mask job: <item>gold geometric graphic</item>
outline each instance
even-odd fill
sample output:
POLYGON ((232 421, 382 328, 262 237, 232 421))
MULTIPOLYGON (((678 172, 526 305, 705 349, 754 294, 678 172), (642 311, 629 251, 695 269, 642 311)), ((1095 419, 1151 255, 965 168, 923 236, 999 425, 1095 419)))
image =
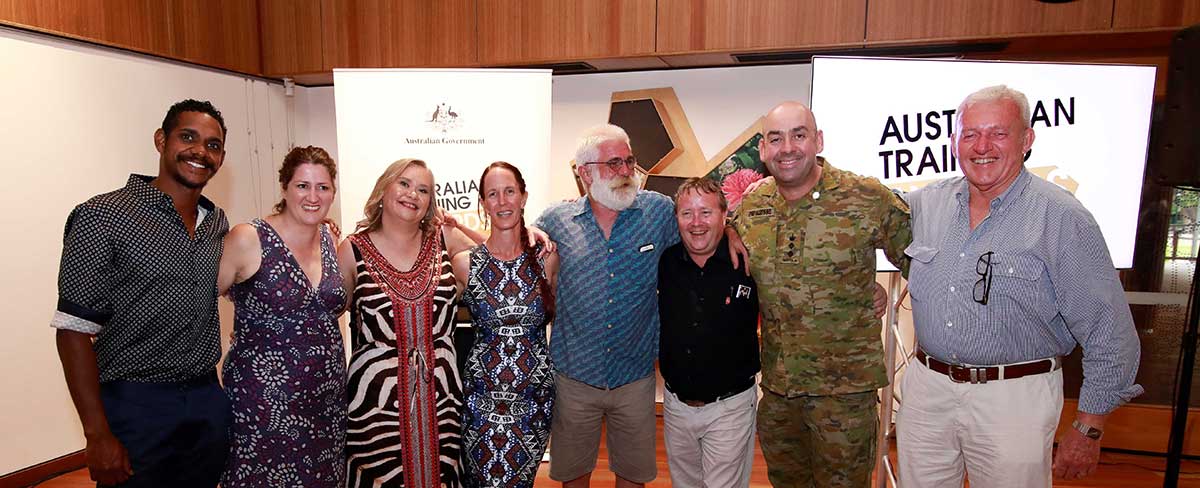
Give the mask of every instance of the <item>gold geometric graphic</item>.
MULTIPOLYGON (((760 132, 762 118, 758 117, 746 129, 710 158, 705 158, 694 132, 673 88, 669 87, 616 91, 611 94, 608 122, 623 128, 630 135, 632 152, 639 160, 637 171, 643 176, 642 183, 644 187, 669 195, 673 194, 675 189, 685 178, 704 176, 711 173, 760 132)), ((582 196, 584 192, 581 181, 576 177, 576 182, 582 196)), ((570 161, 574 171, 576 162, 570 161)))

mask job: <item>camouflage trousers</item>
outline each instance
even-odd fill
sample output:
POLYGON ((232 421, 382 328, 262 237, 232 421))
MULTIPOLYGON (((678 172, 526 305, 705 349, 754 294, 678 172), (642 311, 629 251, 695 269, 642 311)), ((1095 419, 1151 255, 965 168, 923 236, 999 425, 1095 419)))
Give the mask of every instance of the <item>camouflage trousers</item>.
POLYGON ((768 468, 768 477, 773 486, 779 488, 809 488, 846 487, 865 488, 869 486, 874 465, 878 418, 878 399, 875 391, 842 395, 785 397, 765 390, 758 412, 757 425, 760 445, 768 468))

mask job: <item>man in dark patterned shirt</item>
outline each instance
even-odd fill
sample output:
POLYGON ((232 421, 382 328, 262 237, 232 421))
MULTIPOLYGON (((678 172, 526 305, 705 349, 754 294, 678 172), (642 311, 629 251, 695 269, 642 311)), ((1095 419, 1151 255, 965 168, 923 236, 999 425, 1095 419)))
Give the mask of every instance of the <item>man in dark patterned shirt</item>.
POLYGON ((209 103, 187 99, 172 106, 152 139, 160 155, 158 177, 131 175, 125 187, 95 197, 76 207, 67 219, 59 278, 59 302, 51 325, 57 329, 57 345, 67 384, 85 432, 87 464, 92 478, 101 485, 160 487, 216 486, 228 451, 229 404, 217 381, 215 367, 220 355, 216 278, 227 222, 224 212, 200 193, 223 164, 226 130, 222 115, 209 103))

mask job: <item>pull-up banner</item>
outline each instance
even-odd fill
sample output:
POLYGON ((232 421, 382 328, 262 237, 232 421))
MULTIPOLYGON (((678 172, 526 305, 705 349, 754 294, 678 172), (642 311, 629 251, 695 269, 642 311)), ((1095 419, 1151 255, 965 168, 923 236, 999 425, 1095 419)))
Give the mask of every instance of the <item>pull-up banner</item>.
POLYGON ((448 69, 335 69, 334 80, 342 221, 349 232, 363 216, 363 207, 378 178, 393 161, 409 157, 427 161, 435 177, 435 199, 441 208, 467 226, 483 231, 478 206, 478 179, 484 167, 495 161, 506 161, 521 169, 529 196, 526 209, 527 224, 538 216, 549 200, 549 161, 551 106, 551 70, 448 69))
POLYGON ((1061 64, 1018 62, 817 57, 813 59, 812 109, 824 138, 824 156, 840 168, 879 178, 886 186, 907 191, 943 178, 962 175, 951 149, 957 106, 968 94, 985 87, 1002 84, 1023 92, 1029 100, 1035 141, 1025 163, 1027 170, 1073 193, 1097 220, 1117 268, 1131 267, 1149 131, 1156 69, 1152 66, 1061 64))

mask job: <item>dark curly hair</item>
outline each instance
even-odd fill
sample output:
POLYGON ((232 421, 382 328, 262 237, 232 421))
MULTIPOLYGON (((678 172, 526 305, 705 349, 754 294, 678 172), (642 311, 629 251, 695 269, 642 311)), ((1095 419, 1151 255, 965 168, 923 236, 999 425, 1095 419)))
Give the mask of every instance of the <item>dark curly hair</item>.
POLYGON ((214 107, 209 101, 199 101, 192 99, 187 99, 176 103, 170 107, 163 120, 161 128, 164 134, 170 134, 173 129, 178 125, 178 119, 181 113, 186 112, 197 112, 209 115, 215 119, 219 124, 221 128, 223 137, 227 137, 227 129, 221 112, 214 107))

